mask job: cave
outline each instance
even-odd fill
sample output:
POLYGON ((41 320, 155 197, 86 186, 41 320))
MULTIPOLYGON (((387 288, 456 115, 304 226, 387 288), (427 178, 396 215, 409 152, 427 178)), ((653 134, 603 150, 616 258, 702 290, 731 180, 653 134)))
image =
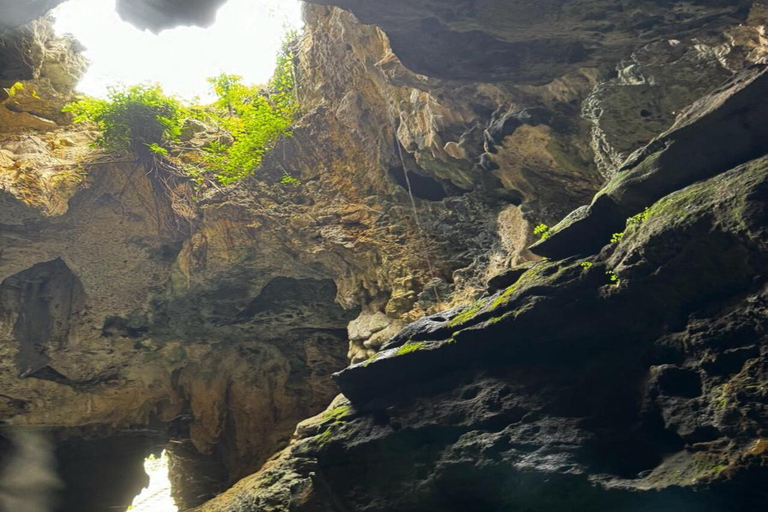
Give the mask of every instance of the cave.
MULTIPOLYGON (((104 512, 112 510, 128 511, 136 497, 151 483, 145 468, 147 461, 159 461, 167 440, 161 432, 128 432, 104 438, 84 431, 60 429, 55 431, 43 429, 13 428, 7 427, 0 432, 4 452, 0 469, 5 484, 0 490, 0 503, 4 506, 3 510, 19 510, 61 512, 104 512)), ((163 489, 161 482, 152 489, 156 496, 164 491, 170 500, 170 488, 163 489)), ((142 510, 139 506, 132 510, 142 510)), ((157 474, 150 472, 157 479, 157 474)))
POLYGON ((531 1, 515 0, 36 0, 0 3, 0 512, 422 512, 469 511, 753 512, 768 503, 768 406, 765 313, 768 309, 768 120, 767 8, 759 0, 645 2, 641 11, 633 0, 531 1))
POLYGON ((74 437, 69 439, 64 436, 56 443, 55 454, 58 473, 61 477, 61 490, 56 498, 58 505, 54 512, 99 512, 111 510, 129 510, 133 501, 150 482, 149 477, 145 471, 145 462, 148 457, 161 457, 166 441, 162 435, 144 432, 135 434, 127 433, 123 435, 105 438, 74 437))
POLYGON ((408 172, 402 167, 394 167, 389 169, 389 174, 399 186, 417 198, 429 201, 440 201, 448 197, 460 195, 466 192, 451 183, 412 172, 408 172))
POLYGON ((70 321, 73 316, 77 316, 84 306, 85 295, 79 279, 72 273, 64 262, 60 259, 37 264, 27 270, 6 278, 0 285, 0 317, 4 326, 3 331, 8 332, 18 345, 18 350, 15 360, 16 368, 20 378, 67 379, 50 366, 50 358, 46 355, 47 351, 65 348, 68 342, 71 326, 70 321))

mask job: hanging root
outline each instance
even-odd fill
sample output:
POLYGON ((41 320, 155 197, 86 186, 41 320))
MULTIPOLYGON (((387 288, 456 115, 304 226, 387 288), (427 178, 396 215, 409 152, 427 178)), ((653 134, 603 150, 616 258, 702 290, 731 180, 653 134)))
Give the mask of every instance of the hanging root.
POLYGON ((192 180, 170 162, 162 157, 153 156, 144 163, 152 183, 156 198, 160 204, 165 204, 170 208, 159 208, 158 211, 170 212, 164 215, 165 224, 178 233, 187 236, 196 231, 199 215, 195 202, 195 197, 192 180))

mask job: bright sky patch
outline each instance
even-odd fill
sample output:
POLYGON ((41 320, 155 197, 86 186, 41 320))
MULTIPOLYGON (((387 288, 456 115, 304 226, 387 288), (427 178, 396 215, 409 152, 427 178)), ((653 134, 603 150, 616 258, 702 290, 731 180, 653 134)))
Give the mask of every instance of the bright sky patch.
POLYGON ((212 100, 213 96, 206 78, 225 72, 243 76, 246 83, 266 83, 275 68, 275 59, 285 34, 302 26, 300 4, 299 0, 230 0, 218 11, 216 22, 210 28, 182 27, 166 30, 157 35, 137 28, 120 19, 115 9, 115 0, 70 0, 54 10, 57 34, 72 33, 88 49, 83 53, 92 63, 77 88, 81 93, 104 98, 109 85, 155 82, 161 85, 166 93, 191 101, 198 97, 203 103, 212 100))

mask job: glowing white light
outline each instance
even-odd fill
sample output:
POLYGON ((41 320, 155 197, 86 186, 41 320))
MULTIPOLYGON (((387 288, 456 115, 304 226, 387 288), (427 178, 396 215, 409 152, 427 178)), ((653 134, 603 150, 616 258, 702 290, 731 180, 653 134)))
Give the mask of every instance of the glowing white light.
POLYGON ((171 496, 171 485, 169 480, 168 467, 169 460, 166 452, 163 451, 161 457, 151 456, 145 460, 144 467, 146 472, 150 479, 149 484, 141 493, 134 498, 132 505, 127 510, 131 512, 177 512, 177 508, 171 496))
POLYGON ((182 27, 166 30, 157 35, 147 31, 142 31, 120 19, 115 9, 115 0, 71 0, 54 9, 55 29, 58 34, 71 33, 87 48, 84 54, 92 63, 78 86, 79 92, 98 97, 105 97, 108 86, 120 83, 129 84, 159 82, 167 93, 192 101, 196 96, 205 101, 213 99, 206 78, 223 72, 240 75, 249 83, 265 83, 274 70, 276 56, 285 33, 302 26, 300 2, 296 0, 230 0, 218 11, 216 22, 207 29, 196 27, 182 27))

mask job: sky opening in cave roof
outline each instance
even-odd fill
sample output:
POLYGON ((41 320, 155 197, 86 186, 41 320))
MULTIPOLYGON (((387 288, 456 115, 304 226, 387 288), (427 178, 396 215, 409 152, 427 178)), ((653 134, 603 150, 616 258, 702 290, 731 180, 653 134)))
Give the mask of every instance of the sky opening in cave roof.
POLYGON ((159 83, 165 92, 189 101, 206 103, 214 99, 206 78, 225 72, 242 76, 246 83, 265 83, 274 71, 276 57, 286 33, 302 26, 300 2, 296 0, 229 0, 218 11, 215 24, 207 28, 193 27, 176 27, 157 34, 139 29, 121 19, 115 10, 115 0, 69 0, 54 10, 56 32, 60 34, 71 33, 87 48, 84 54, 90 61, 90 67, 79 84, 77 91, 92 96, 105 98, 108 86, 120 84, 159 83))

